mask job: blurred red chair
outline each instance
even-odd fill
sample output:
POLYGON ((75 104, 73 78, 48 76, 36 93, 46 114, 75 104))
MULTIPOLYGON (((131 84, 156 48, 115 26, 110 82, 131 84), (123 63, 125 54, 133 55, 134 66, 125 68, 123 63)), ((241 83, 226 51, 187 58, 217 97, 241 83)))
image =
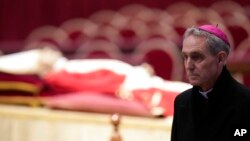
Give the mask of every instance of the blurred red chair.
POLYGON ((132 18, 138 14, 139 12, 148 10, 149 9, 145 6, 141 4, 129 4, 131 5, 127 5, 123 7, 118 10, 119 13, 125 16, 127 16, 131 18, 132 18))
POLYGON ((218 1, 211 5, 210 8, 215 10, 220 15, 231 34, 233 38, 234 44, 230 46, 232 46, 232 48, 237 49, 239 43, 248 37, 250 30, 250 23, 245 10, 244 9, 239 3, 232 1, 218 1))
POLYGON ((224 24, 223 21, 223 20, 217 12, 211 9, 207 8, 194 8, 196 9, 191 9, 184 14, 186 16, 191 19, 193 18, 197 24, 197 25, 208 24, 224 24))
POLYGON ((158 19, 159 20, 158 16, 160 15, 158 12, 160 11, 158 10, 157 12, 156 8, 155 10, 152 8, 147 8, 141 11, 138 11, 132 18, 132 19, 139 20, 145 23, 146 24, 147 24, 153 21, 160 22, 156 20, 158 19), (155 15, 158 14, 159 14, 159 15, 155 15))
POLYGON ((175 43, 179 43, 181 39, 179 35, 176 31, 172 26, 172 25, 160 23, 153 23, 155 24, 148 25, 148 33, 145 38, 145 40, 153 39, 154 38, 160 38, 170 40, 175 43))
POLYGON ((213 9, 219 13, 222 18, 226 18, 226 17, 231 15, 233 13, 240 13, 245 14, 245 11, 243 7, 238 3, 234 1, 223 0, 221 1, 217 1, 213 3, 210 7, 212 9, 213 9))
POLYGON ((238 49, 240 43, 249 37, 250 32, 246 30, 241 26, 237 25, 228 25, 228 27, 227 25, 228 29, 233 37, 234 42, 234 46, 233 49, 236 50, 237 50, 237 47, 238 49))
POLYGON ((108 25, 103 25, 99 24, 101 25, 98 24, 98 27, 96 31, 91 39, 92 40, 104 40, 115 43, 117 42, 119 33, 118 28, 117 30, 114 26, 108 25))
POLYGON ((105 40, 89 40, 89 41, 81 45, 74 56, 75 59, 85 58, 92 59, 104 58, 107 59, 117 59, 119 60, 122 56, 119 49, 117 45, 112 42, 105 40))
MULTIPOLYGON (((166 9, 167 13, 173 17, 173 23, 172 25, 173 27, 179 35, 181 37, 182 37, 186 29, 187 28, 196 25, 196 24, 195 20, 184 15, 188 12, 188 11, 198 9, 195 5, 189 2, 183 1, 179 2, 176 2, 166 7, 166 9)), ((181 47, 181 43, 182 39, 179 39, 181 40, 177 43, 179 47, 180 45, 181 47)))
POLYGON ((167 24, 172 25, 174 21, 174 17, 167 12, 166 10, 158 9, 151 9, 152 16, 145 21, 147 25, 151 24, 152 23, 167 24))
POLYGON ((238 50, 237 49, 239 45, 243 40, 248 38, 250 34, 250 22, 248 18, 245 15, 241 14, 237 13, 239 14, 235 14, 230 17, 228 17, 225 20, 226 25, 232 36, 234 41, 234 50, 238 50))
POLYGON ((115 42, 119 47, 120 50, 125 54, 129 54, 133 52, 135 48, 145 37, 148 31, 146 24, 141 20, 128 18, 129 17, 121 17, 120 22, 115 24, 114 25, 118 32, 117 39, 115 42))
POLYGON ((196 9, 197 7, 191 3, 189 2, 182 1, 180 2, 176 2, 170 5, 166 8, 166 11, 175 19, 173 20, 177 19, 183 15, 187 12, 192 9, 196 9))
POLYGON ((77 49, 82 44, 88 40, 93 36, 97 29, 97 25, 91 21, 87 19, 75 18, 77 19, 71 19, 62 23, 60 27, 67 33, 67 37, 66 42, 67 44, 64 45, 64 48, 65 52, 70 53, 74 53, 77 49))
MULTIPOLYGON (((191 18, 185 15, 187 14, 183 13, 181 14, 180 14, 174 18, 174 21, 172 25, 173 29, 178 33, 179 37, 184 37, 183 36, 183 35, 185 31, 188 27, 191 27, 197 24, 194 18, 191 18)), ((181 38, 177 43, 177 44, 180 48, 182 43, 182 38, 181 38)), ((186 10, 185 12, 187 12, 186 10)))
POLYGON ((159 39, 152 39, 142 42, 136 49, 135 53, 138 59, 142 61, 142 63, 144 62, 149 64, 153 67, 155 75, 157 75, 163 78, 163 79, 172 80, 182 80, 183 78, 183 67, 182 60, 179 48, 172 42, 168 40, 161 39, 157 38, 159 39))
POLYGON ((250 21, 250 5, 246 5, 242 8, 244 8, 246 15, 250 21))
MULTIPOLYGON (((240 64, 242 65, 238 67, 236 71, 240 73, 242 78, 242 82, 247 86, 250 87, 250 56, 250 37, 249 37, 245 39, 239 44, 238 49, 233 52, 234 56, 230 58, 232 62, 233 60, 234 62, 235 63, 240 64)), ((229 62, 230 64, 230 61, 229 62)))
POLYGON ((42 47, 41 44, 45 44, 49 45, 49 44, 54 47, 62 51, 63 51, 63 47, 65 43, 67 36, 67 35, 63 29, 53 26, 44 26, 36 29, 31 32, 26 39, 25 44, 24 50, 32 49, 42 47))
MULTIPOLYGON (((247 51, 250 51, 250 37, 249 37, 245 39, 239 44, 238 49, 238 50, 246 52, 247 51)), ((249 52, 249 53, 250 53, 250 52, 249 52)))
POLYGON ((96 12, 89 16, 89 20, 90 20, 97 24, 102 25, 110 25, 113 19, 116 14, 116 11, 105 9, 106 10, 101 10, 96 12))

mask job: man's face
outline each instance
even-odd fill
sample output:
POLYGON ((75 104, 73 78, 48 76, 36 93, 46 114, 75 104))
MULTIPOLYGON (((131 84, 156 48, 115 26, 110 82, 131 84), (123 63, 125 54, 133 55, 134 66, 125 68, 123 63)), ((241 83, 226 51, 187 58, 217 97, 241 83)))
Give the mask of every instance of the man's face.
POLYGON ((206 40, 205 38, 193 36, 192 35, 187 37, 186 37, 183 42, 183 46, 182 53, 184 60, 184 65, 186 72, 187 78, 192 85, 196 86, 200 86, 204 91, 209 89, 212 88, 216 80, 219 75, 219 62, 217 57, 211 54, 206 46, 206 40))

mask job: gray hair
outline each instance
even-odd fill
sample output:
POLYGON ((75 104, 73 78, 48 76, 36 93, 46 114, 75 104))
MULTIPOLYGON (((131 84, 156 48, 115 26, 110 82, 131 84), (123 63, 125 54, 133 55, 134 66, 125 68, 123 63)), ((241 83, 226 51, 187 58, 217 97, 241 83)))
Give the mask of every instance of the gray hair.
POLYGON ((221 39, 214 35, 210 33, 199 29, 194 27, 191 27, 187 29, 184 34, 184 38, 189 37, 187 36, 193 35, 199 37, 204 37, 208 40, 206 40, 207 46, 209 50, 212 55, 216 55, 217 53, 221 51, 225 51, 228 55, 230 51, 230 48, 228 44, 227 44, 221 39))

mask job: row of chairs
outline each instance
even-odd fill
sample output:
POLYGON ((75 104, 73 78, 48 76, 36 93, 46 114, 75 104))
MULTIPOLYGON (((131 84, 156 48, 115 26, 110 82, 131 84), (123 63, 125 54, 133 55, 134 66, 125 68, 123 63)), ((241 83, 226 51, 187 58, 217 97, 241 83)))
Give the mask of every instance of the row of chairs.
POLYGON ((228 35, 233 50, 239 47, 241 43, 249 37, 250 29, 250 22, 244 9, 237 3, 230 1, 224 1, 216 3, 209 7, 198 7, 186 2, 179 2, 169 6, 166 10, 149 8, 145 6, 137 4, 129 5, 122 8, 117 11, 109 10, 104 10, 98 11, 89 16, 89 18, 83 18, 71 19, 62 23, 59 27, 53 26, 44 26, 37 29, 30 33, 26 41, 26 48, 34 48, 41 42, 49 42, 54 44, 65 53, 73 53, 83 44, 90 40, 106 40, 114 42, 122 52, 127 53, 131 52, 143 41, 153 38, 158 38, 169 39, 181 47, 181 38, 184 31, 187 27, 203 24, 218 24, 228 35), (224 7, 234 7, 234 10, 230 10, 224 7))

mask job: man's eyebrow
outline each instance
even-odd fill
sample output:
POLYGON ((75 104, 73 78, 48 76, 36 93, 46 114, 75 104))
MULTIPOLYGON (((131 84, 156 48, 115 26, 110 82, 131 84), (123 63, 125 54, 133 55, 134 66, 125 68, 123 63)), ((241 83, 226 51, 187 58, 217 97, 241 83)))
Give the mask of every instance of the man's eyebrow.
POLYGON ((196 51, 192 52, 191 51, 190 55, 201 55, 201 53, 196 51))
POLYGON ((202 55, 200 52, 196 51, 195 51, 188 53, 182 51, 181 54, 184 55, 188 55, 186 54, 193 55, 202 55))

